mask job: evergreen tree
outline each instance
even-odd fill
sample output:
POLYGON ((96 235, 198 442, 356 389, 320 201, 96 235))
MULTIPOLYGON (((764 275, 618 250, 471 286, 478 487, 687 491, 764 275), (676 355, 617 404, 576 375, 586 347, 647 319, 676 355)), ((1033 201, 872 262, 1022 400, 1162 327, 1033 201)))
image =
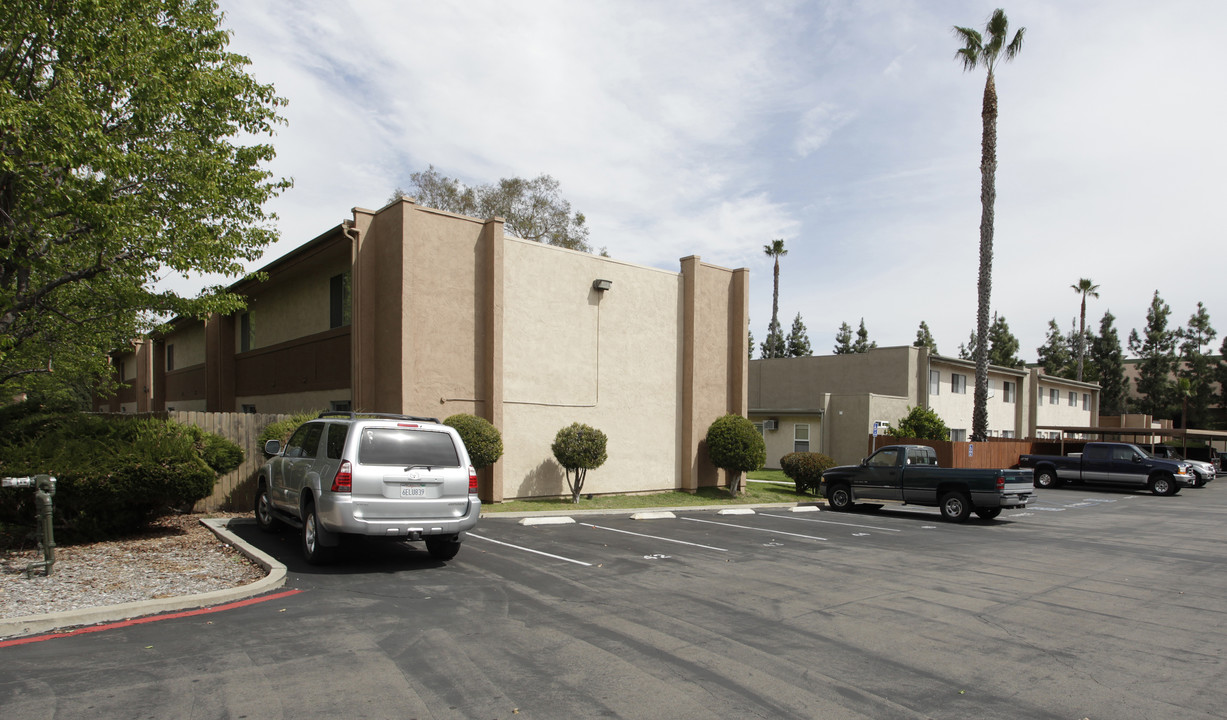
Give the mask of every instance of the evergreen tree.
POLYGON ((806 328, 802 320, 801 314, 799 312, 795 318, 789 335, 787 341, 787 356, 792 357, 803 357, 812 355, 811 343, 808 337, 806 328))
POLYGON ((972 331, 968 341, 966 344, 960 344, 958 358, 966 360, 973 360, 975 356, 977 344, 977 335, 975 331, 972 331))
POLYGON ((1070 368, 1072 356, 1068 343, 1065 336, 1054 318, 1049 321, 1045 344, 1036 349, 1039 364, 1043 369, 1045 374, 1059 377, 1070 378, 1070 368))
POLYGON ((1170 307, 1161 299, 1156 289, 1146 316, 1147 324, 1142 337, 1135 329, 1130 331, 1128 346, 1130 351, 1141 360, 1136 386, 1137 392, 1143 396, 1135 402, 1136 409, 1155 418, 1173 418, 1173 407, 1176 401, 1173 377, 1177 366, 1176 349, 1178 333, 1167 328, 1170 307))
POLYGON ((1128 382, 1124 373, 1123 353, 1119 337, 1114 326, 1115 317, 1108 310, 1101 320, 1099 336, 1093 338, 1089 348, 1089 366, 1096 369, 1098 376, 1096 380, 1101 385, 1100 402, 1100 413, 1104 415, 1120 415, 1126 413, 1128 394, 1128 382))
POLYGON ((1012 334, 1004 316, 995 316, 989 332, 989 364, 1005 367, 1022 367, 1026 364, 1017 356, 1020 346, 1018 339, 1012 334))
POLYGON ((877 344, 868 340, 868 333, 863 318, 862 318, 856 334, 857 339, 852 346, 852 352, 859 353, 866 353, 871 349, 877 348, 877 344))
POLYGON ((853 352, 852 343, 852 331, 850 327, 846 322, 842 322, 835 339, 836 343, 833 349, 834 354, 849 354, 853 352))
POLYGON ((755 347, 755 343, 753 334, 751 329, 747 326, 748 348, 748 355, 749 359, 753 360, 753 354, 755 347))
POLYGON ((787 356, 787 348, 784 336, 777 322, 773 322, 769 327, 768 334, 761 346, 761 358, 778 358, 787 356))
POLYGON ((934 339, 931 334, 930 330, 925 321, 921 321, 917 333, 916 339, 913 344, 914 347, 927 347, 931 354, 938 354, 938 350, 934 339))
POLYGON ((1179 378, 1188 381, 1187 412, 1187 427, 1203 427, 1209 422, 1209 407, 1213 399, 1214 370, 1211 359, 1202 350, 1203 346, 1209 345, 1218 334, 1210 324, 1209 315, 1203 303, 1198 301, 1197 310, 1190 318, 1186 327, 1179 332, 1181 340, 1180 349, 1182 365, 1179 371, 1179 378))

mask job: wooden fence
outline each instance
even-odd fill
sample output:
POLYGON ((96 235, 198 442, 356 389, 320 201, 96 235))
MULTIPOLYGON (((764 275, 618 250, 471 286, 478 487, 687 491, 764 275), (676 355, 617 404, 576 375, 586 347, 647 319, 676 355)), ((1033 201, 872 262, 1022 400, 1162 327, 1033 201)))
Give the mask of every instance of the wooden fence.
MULTIPOLYGON (((879 436, 875 439, 869 436, 868 451, 894 444, 918 444, 935 448, 940 467, 1002 469, 1017 466, 1020 454, 1061 454, 1058 443, 1046 440, 1041 441, 995 438, 980 442, 926 440, 879 436)), ((1065 453, 1079 451, 1083 441, 1068 442, 1065 443, 1065 453)))

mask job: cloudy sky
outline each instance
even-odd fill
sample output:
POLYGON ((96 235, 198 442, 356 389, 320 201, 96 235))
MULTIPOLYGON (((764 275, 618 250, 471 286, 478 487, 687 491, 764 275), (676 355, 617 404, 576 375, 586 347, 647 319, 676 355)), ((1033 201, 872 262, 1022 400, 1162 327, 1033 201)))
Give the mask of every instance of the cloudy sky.
MULTIPOLYGON (((782 237, 780 316, 786 332, 800 312, 817 355, 829 353, 840 322, 864 323, 879 346, 911 344, 920 321, 927 321, 942 353, 954 355, 975 327, 983 70, 966 74, 954 59, 953 24, 981 28, 996 5, 958 0, 878 0, 746 3, 740 0, 614 1, 220 0, 235 51, 251 58, 251 73, 289 100, 272 170, 296 185, 272 203, 283 238, 264 258, 269 262, 349 217, 352 206, 377 208, 416 171, 429 165, 472 184, 549 173, 591 226, 591 243, 618 259, 676 271, 683 256, 751 270, 751 330, 761 342, 771 315, 772 271, 762 245, 782 237)), ((1101 286, 1088 308, 1088 327, 1110 309, 1122 340, 1142 327, 1154 291, 1171 306, 1173 324, 1183 325, 1201 300, 1222 332, 1227 330, 1227 175, 1227 86, 1226 3, 1207 0, 1021 1, 1006 7, 1012 28, 1027 27, 1023 52, 995 73, 1000 104, 993 304, 1021 342, 1023 360, 1034 361, 1051 317, 1067 330, 1078 315, 1078 297, 1069 287, 1085 276, 1101 286)))

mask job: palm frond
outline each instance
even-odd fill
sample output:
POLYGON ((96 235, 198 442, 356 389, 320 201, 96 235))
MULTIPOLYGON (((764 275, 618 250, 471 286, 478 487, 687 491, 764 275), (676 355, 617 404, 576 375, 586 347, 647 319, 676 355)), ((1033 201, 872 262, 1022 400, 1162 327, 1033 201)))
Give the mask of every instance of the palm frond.
MULTIPOLYGON (((998 38, 1004 38, 1008 33, 1008 20, 1003 10, 999 8, 993 12, 986 25, 986 33, 991 37, 998 38)), ((1003 39, 999 42, 1005 42, 1003 39)))
POLYGON ((1020 52, 1023 44, 1023 40, 1026 28, 1019 28, 1010 44, 1006 47, 1005 56, 1007 60, 1010 60, 1020 52))

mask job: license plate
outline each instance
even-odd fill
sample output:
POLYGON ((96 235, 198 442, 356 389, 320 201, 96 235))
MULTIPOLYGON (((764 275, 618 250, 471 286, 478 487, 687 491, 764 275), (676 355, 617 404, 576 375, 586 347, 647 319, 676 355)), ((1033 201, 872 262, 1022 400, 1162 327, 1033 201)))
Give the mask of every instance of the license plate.
POLYGON ((400 497, 422 497, 426 495, 426 488, 423 486, 402 486, 400 493, 400 497))

